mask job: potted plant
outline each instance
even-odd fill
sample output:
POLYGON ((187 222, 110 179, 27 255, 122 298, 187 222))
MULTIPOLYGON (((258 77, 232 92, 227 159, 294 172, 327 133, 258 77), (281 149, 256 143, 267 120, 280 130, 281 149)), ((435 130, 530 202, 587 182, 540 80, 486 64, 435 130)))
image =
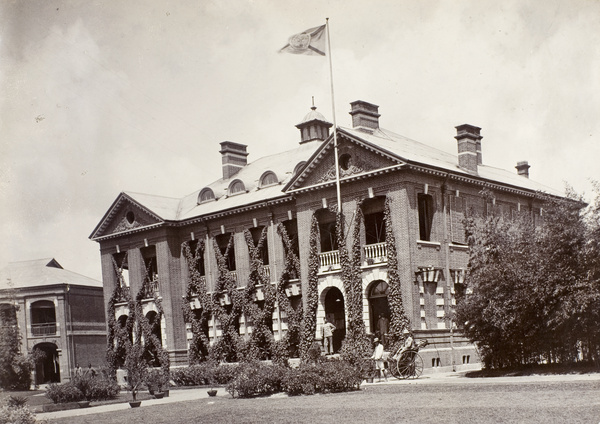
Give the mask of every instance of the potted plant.
POLYGON ((207 391, 208 395, 212 397, 215 397, 218 391, 217 389, 211 388, 211 389, 207 391))
POLYGON ((143 347, 140 343, 131 345, 126 357, 125 366, 127 373, 127 388, 132 394, 132 401, 129 402, 131 407, 139 407, 142 402, 137 400, 137 394, 141 385, 143 384, 146 378, 147 370, 147 365, 143 357, 143 347))
POLYGON ((155 397, 159 399, 166 395, 167 390, 163 392, 163 388, 168 388, 168 377, 164 370, 160 368, 154 368, 147 371, 145 379, 145 383, 148 388, 149 393, 155 397))

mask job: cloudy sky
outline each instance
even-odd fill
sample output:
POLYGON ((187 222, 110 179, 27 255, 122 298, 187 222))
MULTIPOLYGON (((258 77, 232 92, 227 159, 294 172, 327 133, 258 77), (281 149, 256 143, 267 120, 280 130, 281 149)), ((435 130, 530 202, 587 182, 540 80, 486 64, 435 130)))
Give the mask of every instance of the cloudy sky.
POLYGON ((337 125, 350 126, 349 103, 361 99, 380 105, 381 127, 450 152, 456 152, 455 125, 467 123, 482 127, 483 163, 512 170, 519 160, 529 160, 531 178, 562 190, 565 182, 591 196, 590 179, 600 179, 600 0, 490 1, 353 0, 123 1, 3 0, 0 6, 0 264, 54 256, 65 268, 100 280, 101 274, 98 245, 87 238, 121 190, 181 198, 221 176, 219 142, 229 140, 249 145, 250 161, 269 153, 293 148, 300 139, 296 125, 309 110, 312 95, 319 111, 332 120, 328 61, 321 57, 278 54, 290 35, 323 24, 329 16, 332 50, 337 125))

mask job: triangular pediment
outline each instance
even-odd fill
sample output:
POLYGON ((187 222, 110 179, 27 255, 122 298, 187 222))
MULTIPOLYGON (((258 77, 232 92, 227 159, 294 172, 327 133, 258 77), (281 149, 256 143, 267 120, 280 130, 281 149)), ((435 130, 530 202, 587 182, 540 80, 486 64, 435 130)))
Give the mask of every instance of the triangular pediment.
MULTIPOLYGON (((338 156, 340 171, 340 180, 365 176, 377 171, 403 165, 404 163, 400 158, 374 144, 339 129, 337 132, 338 156)), ((329 183, 336 180, 333 134, 320 147, 296 174, 285 187, 283 191, 294 191, 329 183)))
POLYGON ((164 220, 146 207, 135 200, 126 193, 121 193, 113 203, 93 232, 90 236, 90 239, 96 239, 107 236, 124 233, 146 227, 158 225, 164 223, 164 220))

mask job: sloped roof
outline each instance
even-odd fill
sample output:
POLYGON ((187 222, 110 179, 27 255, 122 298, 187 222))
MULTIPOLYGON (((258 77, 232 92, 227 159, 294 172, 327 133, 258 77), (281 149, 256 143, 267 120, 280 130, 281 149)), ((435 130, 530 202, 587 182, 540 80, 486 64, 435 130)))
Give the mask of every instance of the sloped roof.
MULTIPOLYGON (((332 142, 333 134, 323 142, 317 140, 301 144, 294 149, 260 158, 244 166, 238 173, 227 179, 221 178, 180 199, 137 193, 127 192, 121 193, 163 221, 183 221, 210 215, 237 208, 249 206, 286 197, 284 188, 298 184, 301 180, 294 179, 293 171, 299 163, 316 160, 321 153, 332 142), (267 171, 272 171, 278 176, 279 184, 266 187, 259 187, 261 176, 267 171), (244 183, 246 191, 229 195, 228 189, 231 182, 238 179, 244 183), (208 188, 215 194, 215 199, 198 204, 199 193, 208 188)), ((519 189, 535 192, 542 192, 557 196, 564 196, 560 191, 519 175, 514 171, 509 171, 485 165, 479 165, 477 174, 458 167, 458 156, 435 148, 384 129, 377 129, 370 132, 353 128, 339 127, 338 136, 345 135, 404 163, 432 168, 461 176, 478 179, 519 189)), ((90 238, 94 238, 99 228, 111 219, 108 212, 90 238)), ((313 110, 305 119, 314 119, 317 112, 313 110)), ((114 203, 111 209, 117 209, 114 203)))
POLYGON ((51 258, 40 259, 10 263, 0 270, 0 289, 41 287, 51 285, 60 284, 64 284, 95 287, 102 287, 102 282, 64 269, 55 259, 51 258))
POLYGON ((405 161, 438 168, 467 176, 476 176, 492 182, 509 185, 527 190, 538 191, 557 196, 564 196, 564 193, 525 177, 518 175, 516 171, 510 171, 485 165, 479 165, 477 175, 468 172, 458 166, 458 156, 435 148, 384 129, 374 130, 372 134, 367 132, 355 129, 342 128, 342 130, 355 137, 381 148, 405 161))

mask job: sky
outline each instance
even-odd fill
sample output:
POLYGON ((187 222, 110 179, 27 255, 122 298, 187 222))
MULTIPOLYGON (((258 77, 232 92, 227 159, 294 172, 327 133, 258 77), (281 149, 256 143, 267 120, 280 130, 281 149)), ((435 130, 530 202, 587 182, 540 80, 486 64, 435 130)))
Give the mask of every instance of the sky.
POLYGON ((0 268, 9 262, 54 257, 66 269, 101 280, 99 245, 88 238, 121 191, 126 191, 181 198, 221 177, 220 142, 228 140, 248 145, 249 160, 296 147, 301 137, 296 126, 309 111, 313 95, 319 112, 340 126, 351 127, 350 101, 362 100, 379 105, 381 127, 448 152, 456 154, 455 126, 466 123, 481 127, 483 164, 513 170, 518 161, 530 161, 530 178, 562 191, 567 183, 590 201, 592 181, 600 178, 600 0, 451 0, 339 0, 301 1, 261 0, 175 1, 101 0, 2 0, 0 10, 0 268), (278 53, 291 35, 325 23, 329 17, 334 96, 332 100, 328 58, 278 53))

